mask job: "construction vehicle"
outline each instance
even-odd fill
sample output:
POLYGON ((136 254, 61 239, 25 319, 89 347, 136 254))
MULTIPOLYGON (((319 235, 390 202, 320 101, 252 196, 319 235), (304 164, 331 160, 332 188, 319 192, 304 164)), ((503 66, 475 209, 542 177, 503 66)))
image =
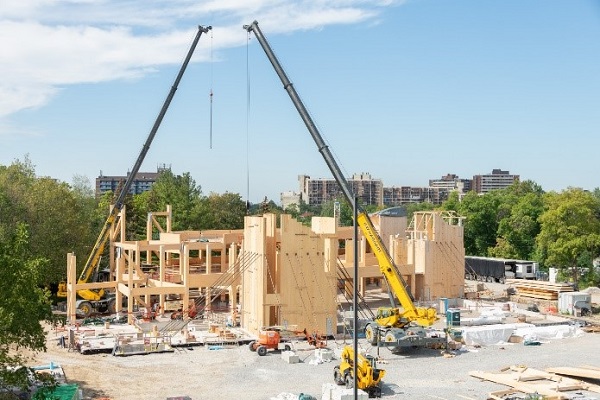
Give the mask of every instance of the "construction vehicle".
POLYGON ((265 356, 269 350, 290 351, 292 348, 290 343, 285 343, 282 341, 281 330, 278 328, 272 327, 264 328, 259 331, 259 335, 258 340, 249 343, 249 347, 250 351, 256 351, 259 356, 265 356))
MULTIPOLYGON (((100 274, 99 270, 101 258, 108 242, 111 228, 118 221, 119 215, 124 205, 126 196, 129 192, 143 161, 158 130, 191 58, 202 33, 207 33, 212 27, 198 26, 198 30, 185 59, 166 99, 145 142, 139 155, 125 182, 118 191, 115 201, 80 275, 77 282, 79 284, 98 282, 100 274)), ((77 313, 86 318, 94 312, 115 312, 115 293, 107 293, 103 288, 98 289, 81 289, 77 290, 78 299, 76 303, 77 313)), ((67 297, 67 282, 59 282, 57 297, 67 297)), ((113 279, 108 271, 108 279, 113 279)))
POLYGON ((243 29, 254 32, 257 39, 282 82, 284 87, 310 133, 326 163, 349 204, 356 210, 357 217, 355 222, 366 239, 378 262, 380 270, 386 280, 391 291, 390 295, 391 307, 380 308, 374 321, 368 323, 365 328, 365 334, 370 343, 402 348, 426 345, 433 342, 437 343, 445 343, 445 338, 429 337, 428 332, 423 328, 431 326, 438 318, 437 311, 433 308, 416 307, 410 290, 395 264, 387 249, 384 245, 369 216, 356 202, 350 186, 304 105, 261 31, 256 20, 250 25, 245 25, 243 29), (402 311, 396 306, 395 297, 402 307, 402 311))
MULTIPOLYGON (((385 370, 377 368, 375 356, 358 354, 356 371, 357 377, 356 382, 357 388, 363 390, 368 393, 369 397, 381 397, 381 390, 380 383, 385 374, 385 370)), ((345 346, 340 357, 340 365, 334 367, 334 382, 339 385, 346 385, 346 387, 353 387, 354 382, 353 371, 353 365, 355 357, 353 346, 345 346)))

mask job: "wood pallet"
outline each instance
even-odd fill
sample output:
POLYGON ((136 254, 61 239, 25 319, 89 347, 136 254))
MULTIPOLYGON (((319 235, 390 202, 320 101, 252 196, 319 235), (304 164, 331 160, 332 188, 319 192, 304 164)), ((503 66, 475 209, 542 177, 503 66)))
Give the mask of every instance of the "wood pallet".
MULTIPOLYGON (((560 400, 570 398, 569 394, 563 393, 569 391, 579 391, 583 390, 596 393, 600 393, 600 386, 596 385, 580 380, 567 377, 561 374, 538 370, 519 365, 520 366, 511 366, 503 369, 499 372, 492 372, 474 371, 468 372, 471 376, 512 387, 512 389, 493 392, 489 394, 489 399, 503 399, 508 395, 513 395, 518 393, 529 394, 536 393, 545 396, 544 398, 548 400, 560 400)), ((573 376, 588 377, 587 375, 594 374, 600 375, 600 370, 595 367, 585 367, 584 372, 581 371, 582 368, 555 368, 567 372, 573 376)))

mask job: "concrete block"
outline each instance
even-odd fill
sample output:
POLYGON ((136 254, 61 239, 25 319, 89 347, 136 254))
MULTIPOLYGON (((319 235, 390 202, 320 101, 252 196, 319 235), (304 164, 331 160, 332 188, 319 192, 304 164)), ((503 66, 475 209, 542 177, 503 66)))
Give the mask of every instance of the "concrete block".
POLYGON ((334 359, 334 354, 333 350, 324 348, 322 349, 316 349, 315 352, 315 357, 323 361, 330 361, 334 359))
MULTIPOLYGON (((332 391, 331 396, 332 394, 331 400, 355 400, 354 393, 352 388, 348 388, 337 386, 332 391)), ((357 396, 356 400, 369 400, 368 394, 364 391, 359 389, 357 392, 357 396)))
POLYGON ((338 385, 331 383, 325 383, 323 384, 322 385, 322 391, 321 400, 332 400, 332 391, 338 388, 338 385))
POLYGON ((297 355, 292 351, 283 351, 281 354, 281 358, 288 363, 291 364, 299 363, 299 356, 297 355))

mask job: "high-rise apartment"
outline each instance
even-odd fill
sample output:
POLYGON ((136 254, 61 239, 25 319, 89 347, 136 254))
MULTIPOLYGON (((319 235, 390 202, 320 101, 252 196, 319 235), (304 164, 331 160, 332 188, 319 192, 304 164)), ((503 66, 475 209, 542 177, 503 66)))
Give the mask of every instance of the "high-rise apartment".
MULTIPOLYGON (((343 194, 334 178, 322 178, 314 179, 302 174, 299 178, 299 184, 302 201, 311 206, 318 206, 335 199, 343 197, 343 194)), ((379 206, 383 204, 383 185, 381 179, 373 179, 369 173, 362 173, 360 174, 354 174, 351 179, 347 180, 353 193, 355 193, 361 205, 374 205, 379 206)))
POLYGON ((508 187, 514 183, 519 181, 519 175, 511 175, 508 171, 504 171, 500 169, 493 169, 490 174, 473 176, 473 190, 481 194, 487 193, 494 190, 503 189, 508 187))
MULTIPOLYGON (((158 177, 163 171, 170 170, 170 166, 162 165, 157 168, 157 172, 138 172, 133 182, 129 191, 130 194, 139 194, 150 190, 158 177)), ((107 176, 103 175, 101 170, 100 175, 96 178, 95 193, 97 197, 109 191, 116 192, 119 186, 123 185, 129 176, 129 172, 126 176, 107 176)))

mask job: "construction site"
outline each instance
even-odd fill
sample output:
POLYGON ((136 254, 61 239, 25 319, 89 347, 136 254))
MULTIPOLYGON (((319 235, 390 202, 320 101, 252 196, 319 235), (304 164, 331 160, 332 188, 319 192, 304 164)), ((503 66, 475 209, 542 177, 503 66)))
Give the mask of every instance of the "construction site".
MULTIPOLYGON (((555 380, 568 383, 565 390, 586 390, 597 393, 600 388, 580 380, 577 385, 553 371, 533 374, 541 382, 522 384, 523 364, 534 368, 552 367, 573 368, 588 364, 587 373, 596 375, 589 363, 575 356, 564 364, 553 364, 551 356, 536 366, 535 354, 562 341, 573 347, 585 336, 586 347, 600 340, 591 319, 572 319, 555 312, 551 298, 572 289, 566 285, 529 281, 508 283, 517 293, 511 296, 504 290, 490 290, 490 284, 465 281, 461 218, 453 214, 440 212, 418 212, 410 222, 406 217, 371 215, 374 227, 385 238, 392 257, 414 296, 414 304, 436 311, 433 323, 424 329, 423 342, 386 341, 385 335, 377 340, 369 339, 365 328, 383 310, 389 310, 389 285, 367 240, 360 234, 355 247, 352 227, 339 227, 335 218, 316 217, 309 228, 287 215, 246 216, 243 231, 170 231, 171 210, 148 214, 148 237, 159 240, 124 241, 126 218, 124 208, 110 240, 112 281, 78 283, 73 254, 68 257, 66 326, 55 326, 49 333, 50 361, 62 366, 68 379, 81 384, 84 399, 169 398, 237 398, 240 382, 218 383, 221 379, 228 381, 229 368, 244 368, 244 375, 264 372, 260 387, 243 396, 250 399, 297 398, 302 392, 323 399, 353 399, 352 388, 337 381, 334 372, 343 364, 342 353, 353 341, 353 271, 356 264, 359 278, 357 282, 359 329, 356 333, 362 354, 372 356, 385 374, 377 384, 379 397, 405 397, 410 385, 442 398, 461 398, 456 396, 440 397, 439 389, 427 382, 427 372, 418 375, 410 372, 416 363, 456 371, 456 364, 466 363, 473 371, 463 370, 464 379, 488 392, 489 398, 514 398, 519 393, 552 393, 553 398, 570 398, 555 380), (206 391, 177 384, 163 389, 155 398, 150 385, 131 384, 142 394, 131 393, 125 374, 142 375, 150 379, 166 372, 151 367, 164 362, 177 364, 175 373, 188 374, 194 363, 207 363, 198 373, 212 376, 205 383, 221 394, 208 396, 206 391), (516 369, 479 371, 479 353, 496 352, 525 347, 533 359, 524 359, 518 350, 512 357, 516 369), (93 313, 77 295, 78 290, 114 292, 115 313, 93 313), (107 364, 90 383, 81 375, 82 369, 92 378, 95 363, 107 364), (294 377, 290 382, 269 377, 284 369, 294 377), (509 386, 507 390, 489 389, 490 382, 509 386), (275 341, 263 340, 271 330, 276 333, 275 341), (541 305, 537 312, 527 309, 533 301, 541 305), (398 368, 408 370, 405 375, 391 373, 398 368), (128 373, 121 368, 134 368, 128 373)), ((409 332, 413 328, 403 324, 401 329, 409 332)), ((485 397, 464 392, 473 399, 485 397)), ((366 399, 370 392, 361 390, 366 399)))
MULTIPOLYGON (((376 398, 497 399, 564 399, 568 398, 591 399, 600 391, 600 353, 594 350, 600 342, 593 317, 582 315, 581 299, 572 295, 574 302, 559 310, 561 293, 573 291, 572 286, 516 279, 499 290, 482 281, 466 282, 463 217, 447 211, 416 211, 411 218, 372 213, 363 210, 256 23, 243 27, 256 35, 354 213, 354 226, 341 226, 337 217, 313 217, 309 227, 286 214, 245 216, 243 229, 222 231, 172 231, 172 208, 148 213, 145 241, 126 237, 127 215, 124 198, 157 130, 197 42, 208 29, 201 26, 183 67, 128 178, 113 204, 95 247, 79 275, 75 254, 67 254, 66 281, 59 288, 59 295, 65 297, 64 322, 48 330, 48 353, 37 356, 39 361, 64 370, 65 381, 79 385, 78 399, 314 399, 331 400, 376 398), (100 259, 107 253, 107 271, 100 271, 100 259)), ((598 302, 596 293, 586 293, 585 309, 591 311, 598 302)))

